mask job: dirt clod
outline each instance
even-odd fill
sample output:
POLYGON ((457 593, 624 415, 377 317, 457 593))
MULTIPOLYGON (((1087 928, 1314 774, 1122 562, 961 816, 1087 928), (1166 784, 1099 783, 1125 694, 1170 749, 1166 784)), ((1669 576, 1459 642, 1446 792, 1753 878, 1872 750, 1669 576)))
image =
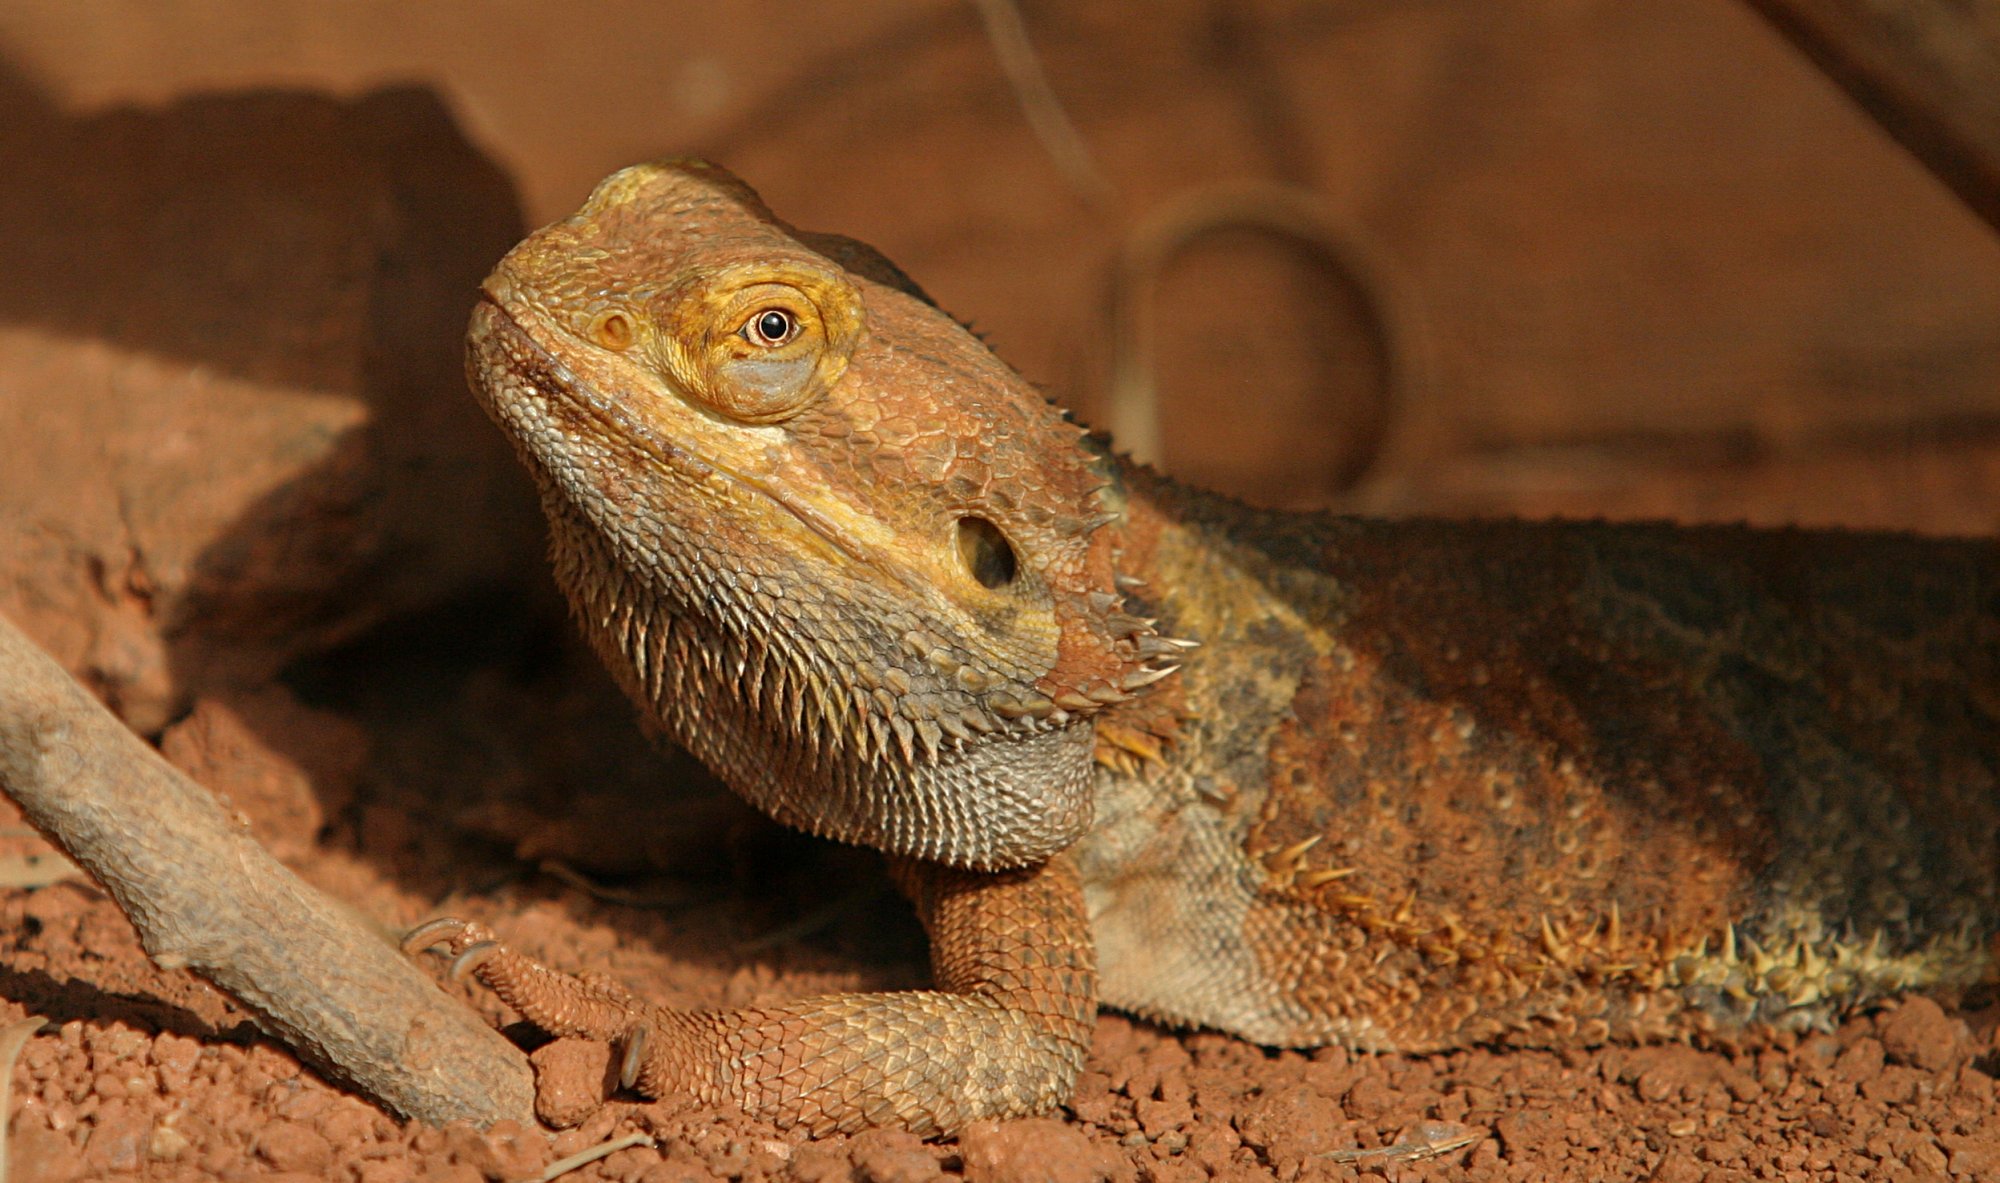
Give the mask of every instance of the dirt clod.
POLYGON ((573 1128, 592 1116, 617 1087, 619 1070, 610 1044, 574 1039, 558 1039, 538 1049, 529 1057, 536 1070, 536 1115, 556 1130, 573 1128))
POLYGON ((280 1121, 267 1126, 256 1140, 256 1154, 272 1166, 282 1171, 315 1172, 323 1169, 332 1158, 332 1146, 326 1138, 308 1126, 290 1121, 280 1121))
POLYGON ((936 1158, 922 1141, 906 1131, 879 1128, 856 1135, 850 1143, 850 1153, 858 1183, 930 1183, 943 1175, 936 1158))
POLYGON ((1001 1122, 979 1122, 961 1132, 959 1143, 965 1179, 970 1183, 1098 1183, 1130 1174, 1130 1170, 1104 1147, 1095 1145, 1079 1128, 1063 1121, 1041 1118, 1001 1122))
POLYGON ((1969 1056, 1972 1049, 1971 1036, 1964 1022, 1948 1016, 1935 1000, 1918 996, 1905 1000, 1884 1017, 1880 1025, 1880 1036, 1885 1054, 1892 1063, 1908 1065, 1932 1073, 1943 1072, 1969 1056))

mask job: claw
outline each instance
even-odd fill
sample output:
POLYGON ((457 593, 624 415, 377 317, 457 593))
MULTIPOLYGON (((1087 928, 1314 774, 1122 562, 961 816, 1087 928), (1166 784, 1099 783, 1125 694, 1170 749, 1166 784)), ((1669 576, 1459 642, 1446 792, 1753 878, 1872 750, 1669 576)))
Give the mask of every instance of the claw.
POLYGON ((460 952, 453 960, 449 968, 449 973, 453 980, 461 981, 487 961, 500 952, 502 947, 498 941, 480 941, 469 946, 460 952))
POLYGON ((634 1090, 644 1063, 644 1052, 647 1039, 648 1028, 642 1024, 635 1028, 627 1042, 620 1069, 619 1081, 621 1090, 634 1090))
POLYGON ((426 922, 410 930, 401 940, 400 947, 406 955, 413 955, 451 941, 468 928, 468 922, 454 917, 443 917, 426 922))

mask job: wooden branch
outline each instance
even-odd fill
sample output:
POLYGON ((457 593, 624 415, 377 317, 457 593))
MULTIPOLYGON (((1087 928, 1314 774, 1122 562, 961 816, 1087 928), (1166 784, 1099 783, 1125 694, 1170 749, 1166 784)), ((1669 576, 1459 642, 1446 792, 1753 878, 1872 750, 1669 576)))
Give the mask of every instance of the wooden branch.
POLYGON ((1750 0, 1750 5, 1768 19, 1995 230, 2000 230, 2000 2, 1983 0, 1750 0))
POLYGON ((278 863, 225 814, 213 795, 167 763, 9 622, 0 616, 0 785, 37 827, 104 886, 134 924, 149 955, 164 968, 189 967, 255 1012, 265 1028, 309 1061, 403 1115, 437 1125, 462 1118, 484 1126, 503 1119, 532 1121, 532 1082, 524 1056, 462 1003, 446 996, 411 962, 347 911, 278 863))

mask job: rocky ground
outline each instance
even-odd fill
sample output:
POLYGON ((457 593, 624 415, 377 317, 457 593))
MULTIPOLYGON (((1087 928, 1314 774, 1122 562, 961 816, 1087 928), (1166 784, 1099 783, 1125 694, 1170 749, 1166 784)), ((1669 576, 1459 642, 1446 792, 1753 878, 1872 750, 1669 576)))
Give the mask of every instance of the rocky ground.
MULTIPOLYGON (((114 904, 88 881, 68 878, 0 893, 0 1018, 46 1018, 15 1064, 7 1149, 16 1183, 81 1179, 526 1180, 578 1151, 628 1143, 568 1176, 580 1180, 979 1180, 1422 1179, 1457 1180, 1974 1180, 2000 1177, 1993 1011, 1961 1012, 1921 997, 1852 1020, 1835 1032, 1737 1047, 1614 1047, 1564 1053, 1472 1051, 1417 1057, 1271 1051, 1216 1034, 1177 1034, 1106 1015, 1075 1100, 1056 1117, 981 1126, 939 1143, 888 1130, 812 1142, 739 1116, 673 1101, 614 1103, 575 1130, 430 1128, 401 1122, 317 1076, 201 981, 152 967, 114 904)), ((308 880, 352 903, 388 933, 443 908, 488 919, 522 947, 557 965, 603 970, 671 1003, 713 1005, 921 982, 922 940, 869 859, 781 834, 700 785, 696 770, 654 759, 622 730, 623 714, 577 655, 559 645, 541 670, 467 666, 455 682, 402 645, 340 656, 349 668, 315 671, 313 706, 278 690, 238 706, 207 700, 163 739, 173 761, 218 788, 308 880), (583 775, 555 773, 554 790, 523 791, 524 782, 585 751, 583 775), (399 728, 424 680, 446 709, 399 728), (634 809, 662 818, 656 830, 599 825, 634 809), (331 809, 313 786, 339 786, 331 809)), ((48 850, 12 825, 0 863, 13 880, 51 878, 48 850)), ((492 998, 461 991, 497 1024, 510 1018, 492 998)))

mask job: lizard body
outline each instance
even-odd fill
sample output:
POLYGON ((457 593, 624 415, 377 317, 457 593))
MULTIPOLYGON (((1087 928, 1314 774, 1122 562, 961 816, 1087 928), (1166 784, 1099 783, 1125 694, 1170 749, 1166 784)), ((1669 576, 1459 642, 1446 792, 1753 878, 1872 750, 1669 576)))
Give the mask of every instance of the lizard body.
POLYGON ((793 231, 727 172, 685 162, 629 168, 604 182, 579 213, 526 239, 489 278, 469 336, 469 375, 542 489, 557 569, 584 631, 643 712, 779 821, 884 850, 930 931, 938 989, 717 1013, 670 1012, 540 967, 457 922, 444 934, 486 983, 544 1028, 626 1043, 628 1080, 645 1092, 686 1091, 823 1131, 894 1122, 928 1132, 1059 1105, 1082 1063, 1097 1002, 1278 1045, 1425 1051, 1482 1042, 1549 1044, 1669 1038, 1750 1024, 1807 1027, 1900 988, 1960 988, 1989 979, 2000 896, 2000 559, 1992 544, 1839 533, 1565 523, 1384 522, 1254 510, 1130 465, 1072 424, 880 256, 852 240, 793 231))

